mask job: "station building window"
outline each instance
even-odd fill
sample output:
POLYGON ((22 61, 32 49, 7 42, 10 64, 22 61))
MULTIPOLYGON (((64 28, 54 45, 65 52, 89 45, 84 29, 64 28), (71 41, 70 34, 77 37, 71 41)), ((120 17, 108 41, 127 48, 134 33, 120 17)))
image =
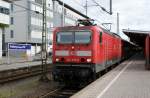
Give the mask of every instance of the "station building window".
POLYGON ((15 24, 14 23, 14 18, 12 16, 10 20, 11 25, 15 24))
POLYGON ((49 7, 51 7, 51 4, 48 4, 49 7))
POLYGON ((12 29, 10 32, 10 38, 14 38, 14 31, 12 29))
POLYGON ((2 13, 8 15, 10 14, 9 9, 4 7, 0 6, 0 13, 2 13))
POLYGON ((12 3, 11 4, 11 12, 13 12, 14 8, 12 7, 14 7, 12 3))
POLYGON ((35 2, 42 5, 42 0, 35 0, 35 2))

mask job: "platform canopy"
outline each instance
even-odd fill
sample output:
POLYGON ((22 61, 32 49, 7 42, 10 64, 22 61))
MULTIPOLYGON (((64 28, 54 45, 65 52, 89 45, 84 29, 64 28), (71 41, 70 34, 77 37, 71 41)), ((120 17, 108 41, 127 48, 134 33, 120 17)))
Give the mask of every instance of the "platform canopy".
POLYGON ((145 43, 145 39, 146 37, 150 32, 150 31, 134 30, 123 29, 123 31, 130 39, 130 41, 142 47, 144 47, 145 43))

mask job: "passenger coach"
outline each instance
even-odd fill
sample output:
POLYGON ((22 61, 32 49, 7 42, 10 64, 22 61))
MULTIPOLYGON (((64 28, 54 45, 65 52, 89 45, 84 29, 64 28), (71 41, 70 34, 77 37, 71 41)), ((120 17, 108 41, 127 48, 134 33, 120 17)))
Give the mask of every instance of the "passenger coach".
POLYGON ((149 34, 146 38, 145 43, 145 51, 146 65, 146 69, 150 70, 150 36, 149 34))

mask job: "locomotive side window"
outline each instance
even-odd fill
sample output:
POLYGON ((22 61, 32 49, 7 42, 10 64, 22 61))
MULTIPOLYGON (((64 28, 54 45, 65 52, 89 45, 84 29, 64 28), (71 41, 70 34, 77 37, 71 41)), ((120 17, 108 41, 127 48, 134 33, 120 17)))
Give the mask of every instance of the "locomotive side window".
POLYGON ((57 34, 57 40, 56 38, 58 44, 59 43, 64 43, 68 44, 73 43, 73 37, 74 39, 73 32, 60 32, 58 33, 57 34))
POLYGON ((75 32, 75 43, 81 43, 86 44, 91 42, 91 33, 89 32, 75 32))
POLYGON ((101 45, 102 42, 102 32, 100 32, 99 35, 99 41, 101 45))

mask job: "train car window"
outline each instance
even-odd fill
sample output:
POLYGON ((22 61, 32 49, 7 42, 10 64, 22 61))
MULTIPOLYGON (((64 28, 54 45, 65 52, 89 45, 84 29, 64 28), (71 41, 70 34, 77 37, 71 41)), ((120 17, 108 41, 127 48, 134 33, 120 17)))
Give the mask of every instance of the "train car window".
POLYGON ((99 38, 99 42, 102 43, 102 32, 100 32, 99 38))
POLYGON ((75 43, 87 44, 91 42, 91 32, 86 32, 88 31, 84 32, 75 32, 75 43))
POLYGON ((56 38, 57 42, 57 43, 64 44, 69 44, 73 43, 74 36, 72 35, 74 35, 73 32, 58 32, 57 35, 57 40, 56 38))

